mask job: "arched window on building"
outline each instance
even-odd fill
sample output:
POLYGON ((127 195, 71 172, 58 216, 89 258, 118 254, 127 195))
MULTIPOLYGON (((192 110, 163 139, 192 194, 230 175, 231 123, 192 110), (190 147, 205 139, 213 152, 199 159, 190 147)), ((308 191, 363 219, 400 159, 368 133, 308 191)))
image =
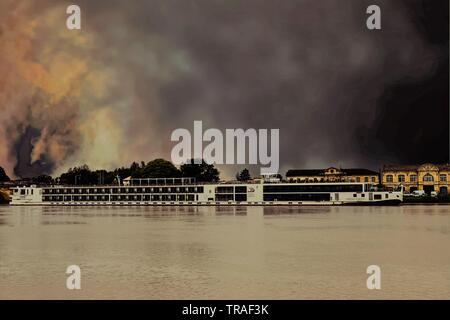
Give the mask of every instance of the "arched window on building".
POLYGON ((427 174, 423 177, 423 181, 426 182, 433 182, 434 180, 432 175, 431 174, 427 174))
POLYGON ((446 182, 447 180, 447 175, 445 174, 440 174, 440 181, 442 182, 446 182))
POLYGON ((386 178, 386 182, 391 183, 393 182, 393 175, 387 175, 386 178))
POLYGON ((405 182, 405 175, 398 175, 398 182, 401 182, 399 183, 404 182, 405 182))

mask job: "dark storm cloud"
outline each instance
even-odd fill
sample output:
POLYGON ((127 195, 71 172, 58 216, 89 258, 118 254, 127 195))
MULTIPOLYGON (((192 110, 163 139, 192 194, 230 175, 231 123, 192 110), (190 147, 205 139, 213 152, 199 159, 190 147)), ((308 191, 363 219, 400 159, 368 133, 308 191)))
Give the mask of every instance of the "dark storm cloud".
MULTIPOLYGON (((195 119, 205 120, 211 126, 225 128, 281 128, 281 161, 284 166, 360 165, 375 167, 382 161, 409 161, 405 154, 411 156, 410 161, 443 161, 442 151, 431 152, 430 157, 414 155, 411 147, 427 139, 426 134, 417 140, 411 139, 414 135, 403 135, 400 141, 395 133, 409 127, 400 120, 389 122, 389 117, 401 114, 410 114, 408 94, 401 94, 397 100, 407 101, 403 103, 386 101, 386 93, 402 83, 417 83, 433 76, 446 58, 437 48, 433 48, 422 31, 416 15, 419 2, 377 1, 382 9, 383 29, 377 33, 365 29, 365 9, 371 1, 194 1, 143 2, 139 11, 131 10, 132 30, 146 34, 156 33, 169 40, 188 58, 191 70, 188 74, 161 89, 162 112, 159 116, 165 128, 190 127, 195 119)), ((444 116, 442 125, 432 135, 439 133, 445 150, 445 121, 449 118, 444 116)), ((420 122, 420 112, 414 111, 412 118, 420 122)), ((442 102, 428 107, 442 109, 442 102)), ((424 23, 434 18, 429 14, 424 23)), ((406 122, 412 123, 410 116, 405 118, 406 122)))
MULTIPOLYGON (((318 167, 332 165, 377 167, 383 162, 445 161, 448 149, 448 114, 448 81, 445 63, 448 59, 448 38, 438 38, 429 30, 430 20, 447 20, 449 15, 436 19, 436 15, 447 11, 448 3, 436 1, 439 11, 420 11, 422 1, 376 1, 382 10, 382 31, 369 31, 366 27, 366 8, 375 1, 297 0, 269 1, 245 0, 224 0, 180 1, 162 0, 158 1, 80 1, 85 20, 84 31, 95 36, 96 48, 90 52, 91 62, 106 64, 123 85, 121 90, 109 92, 111 101, 124 101, 123 105, 112 108, 125 119, 123 123, 117 123, 126 139, 117 146, 121 153, 130 154, 130 158, 120 158, 115 162, 145 159, 158 156, 170 157, 170 133, 178 127, 191 128, 194 120, 203 120, 205 127, 230 128, 280 128, 280 158, 282 173, 289 167, 318 167), (438 117, 439 129, 432 126, 432 115, 424 117, 421 109, 433 114, 447 113, 438 117), (440 141, 427 156, 411 150, 425 151, 430 141, 440 141), (409 91, 422 92, 425 85, 431 89, 417 97, 409 91), (434 87, 437 74, 443 86, 434 87), (422 133, 414 133, 411 123, 422 133)), ((85 157, 90 151, 85 148, 80 157, 75 150, 70 157, 74 162, 96 157, 85 157)), ((237 168, 222 168, 230 174, 237 168)))

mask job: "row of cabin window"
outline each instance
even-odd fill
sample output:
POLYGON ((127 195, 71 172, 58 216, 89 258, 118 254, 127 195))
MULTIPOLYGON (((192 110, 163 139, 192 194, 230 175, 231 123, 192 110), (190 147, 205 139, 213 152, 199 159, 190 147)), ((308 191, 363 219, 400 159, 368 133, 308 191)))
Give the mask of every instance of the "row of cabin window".
MULTIPOLYGON (((292 182, 299 182, 303 183, 314 182, 337 182, 335 181, 342 182, 362 182, 362 181, 361 177, 351 178, 347 177, 343 177, 341 178, 336 179, 320 178, 315 178, 295 179, 290 179, 287 181, 292 182)), ((370 180, 370 182, 375 183, 376 181, 376 177, 372 176, 373 177, 364 177, 364 182, 368 183, 370 180)))
POLYGON ((215 197, 215 201, 219 201, 217 202, 224 201, 231 201, 246 202, 247 200, 247 194, 216 194, 215 197))
POLYGON ((230 194, 233 193, 247 193, 247 187, 245 186, 234 186, 236 187, 230 186, 219 186, 221 187, 216 187, 215 192, 216 193, 221 193, 219 194, 226 193, 230 194))
POLYGON ((302 192, 363 192, 363 184, 338 184, 316 185, 308 185, 296 184, 294 185, 264 185, 263 189, 264 193, 274 193, 281 192, 279 193, 302 192))
MULTIPOLYGON (((20 195, 33 195, 34 193, 34 189, 14 189, 14 193, 20 193, 20 195)), ((42 190, 39 190, 39 194, 42 194, 42 190)))
POLYGON ((263 200, 266 201, 330 201, 331 197, 329 193, 316 193, 310 194, 306 193, 292 194, 272 194, 268 193, 270 194, 264 194, 263 196, 263 200))
POLYGON ((190 193, 203 193, 203 187, 173 187, 175 188, 167 187, 169 188, 164 187, 160 188, 156 187, 157 188, 95 188, 84 189, 79 188, 75 188, 71 189, 67 188, 61 189, 44 189, 44 194, 93 194, 105 194, 128 193, 190 193))
MULTIPOLYGON (((195 201, 196 198, 195 195, 154 195, 152 196, 148 195, 140 196, 142 195, 130 196, 125 196, 115 195, 109 196, 44 196, 43 201, 126 201, 130 200, 133 201, 195 201)), ((198 195, 197 198, 198 201, 198 195)))

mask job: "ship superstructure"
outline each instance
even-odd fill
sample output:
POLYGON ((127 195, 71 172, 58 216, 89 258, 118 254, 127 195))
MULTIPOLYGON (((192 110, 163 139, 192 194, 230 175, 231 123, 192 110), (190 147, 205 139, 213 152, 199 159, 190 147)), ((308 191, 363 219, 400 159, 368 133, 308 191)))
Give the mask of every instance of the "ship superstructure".
POLYGON ((132 179, 125 185, 69 186, 62 185, 18 187, 12 189, 11 205, 83 205, 87 206, 108 205, 226 205, 333 205, 356 204, 400 204, 403 200, 403 191, 399 188, 395 190, 386 190, 378 189, 374 184, 346 182, 340 183, 269 183, 265 182, 255 183, 195 183, 195 180, 188 178, 162 178, 158 179, 132 179))

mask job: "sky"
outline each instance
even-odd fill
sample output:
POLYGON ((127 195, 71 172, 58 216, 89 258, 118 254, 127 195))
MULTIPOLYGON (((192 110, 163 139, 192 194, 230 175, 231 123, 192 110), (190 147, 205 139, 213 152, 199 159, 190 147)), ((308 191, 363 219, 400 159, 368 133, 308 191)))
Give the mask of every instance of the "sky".
MULTIPOLYGON (((95 169, 108 169, 162 157, 168 159, 174 143, 170 141, 171 132, 179 127, 193 130, 193 120, 202 120, 204 128, 233 128, 280 129, 280 173, 292 168, 363 167, 377 170, 384 164, 444 163, 449 161, 448 1, 289 0, 276 1, 248 0, 155 0, 117 1, 0 0, 0 164, 11 177, 26 177, 41 174, 57 175, 71 167, 86 164, 95 169), (366 7, 375 3, 381 8, 382 30, 371 31, 366 28, 366 7), (73 2, 81 7, 81 30, 68 30, 66 8, 73 2)), ((219 166, 223 177, 230 177, 245 166, 219 166)), ((253 166, 252 172, 255 176, 259 171, 253 166)))

